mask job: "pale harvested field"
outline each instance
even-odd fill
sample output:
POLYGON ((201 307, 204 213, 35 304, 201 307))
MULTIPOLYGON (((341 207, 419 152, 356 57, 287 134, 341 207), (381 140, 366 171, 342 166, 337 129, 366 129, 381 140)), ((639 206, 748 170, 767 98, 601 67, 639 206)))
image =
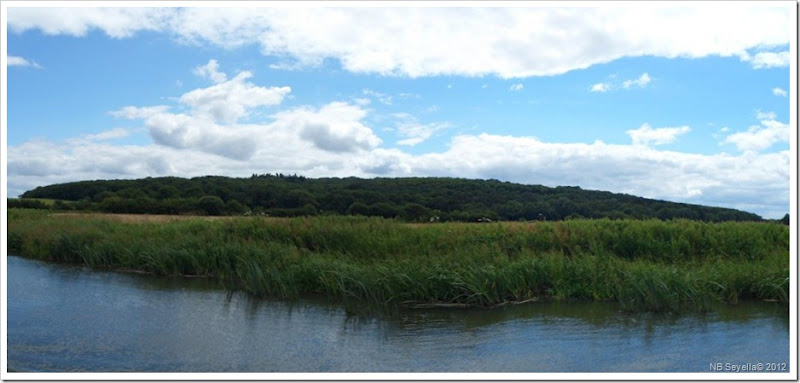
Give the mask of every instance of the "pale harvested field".
MULTIPOLYGON (((183 220, 204 220, 208 221, 227 220, 247 218, 275 221, 289 220, 291 218, 281 217, 259 216, 246 217, 244 216, 212 216, 178 215, 138 214, 89 213, 73 212, 58 212, 51 215, 57 217, 92 218, 98 218, 111 220, 126 223, 156 223, 169 222, 183 220)), ((490 223, 462 222, 445 222, 449 225, 479 226, 486 225, 502 225, 507 229, 514 231, 529 231, 533 230, 539 221, 522 222, 512 221, 495 221, 490 223)), ((417 228, 435 226, 441 223, 409 223, 398 221, 399 224, 417 228)))
POLYGON ((169 222, 179 220, 190 220, 194 219, 207 220, 229 220, 237 217, 227 216, 201 216, 179 215, 160 215, 138 214, 121 214, 99 213, 78 213, 68 212, 66 213, 54 213, 52 216, 84 218, 102 218, 121 222, 130 223, 161 222, 169 222))

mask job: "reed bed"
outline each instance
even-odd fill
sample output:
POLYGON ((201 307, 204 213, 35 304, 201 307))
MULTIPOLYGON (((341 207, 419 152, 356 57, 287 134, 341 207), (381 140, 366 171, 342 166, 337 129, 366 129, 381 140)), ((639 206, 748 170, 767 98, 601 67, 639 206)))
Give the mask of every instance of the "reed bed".
POLYGON ((58 215, 36 210, 14 209, 8 211, 8 252, 27 257, 58 262, 81 263, 94 268, 136 270, 162 275, 200 275, 219 279, 228 288, 262 296, 292 298, 311 293, 358 304, 470 306, 485 307, 532 300, 589 300, 618 302, 627 310, 671 311, 704 310, 719 301, 735 303, 741 300, 769 300, 789 303, 789 226, 771 223, 705 223, 693 221, 582 220, 550 222, 472 224, 458 223, 411 225, 381 218, 330 216, 284 219, 241 217, 223 220, 183 219, 162 222, 123 220, 101 215, 58 215))

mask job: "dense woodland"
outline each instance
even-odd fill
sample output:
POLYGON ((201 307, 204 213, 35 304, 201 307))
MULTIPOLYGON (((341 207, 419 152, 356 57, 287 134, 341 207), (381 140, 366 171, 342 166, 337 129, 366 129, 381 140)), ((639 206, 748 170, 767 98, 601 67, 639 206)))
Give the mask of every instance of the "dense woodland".
POLYGON ((271 174, 253 175, 248 178, 209 176, 188 179, 171 177, 119 180, 84 181, 38 187, 23 194, 21 199, 9 201, 9 207, 46 207, 43 202, 28 199, 53 199, 56 209, 75 209, 116 213, 161 214, 240 215, 300 216, 328 214, 379 216, 417 222, 444 221, 536 220, 561 220, 575 218, 602 218, 669 219, 682 218, 707 221, 758 221, 763 219, 755 214, 732 209, 668 202, 609 192, 584 190, 578 187, 547 187, 539 185, 524 185, 494 180, 476 180, 449 178, 325 178, 313 179, 295 175, 271 174))

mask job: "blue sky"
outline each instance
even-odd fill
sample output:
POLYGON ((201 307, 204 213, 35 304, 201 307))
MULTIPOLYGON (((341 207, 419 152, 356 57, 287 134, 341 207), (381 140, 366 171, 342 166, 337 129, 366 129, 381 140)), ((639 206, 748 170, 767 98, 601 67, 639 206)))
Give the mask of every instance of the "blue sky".
POLYGON ((341 176, 375 177, 438 176, 498 179, 529 184, 572 185, 676 201, 737 208, 775 219, 789 211, 790 180, 795 168, 789 145, 796 130, 790 107, 796 91, 791 83, 796 27, 795 2, 712 4, 687 2, 675 4, 593 3, 557 8, 545 3, 511 3, 514 7, 431 7, 415 3, 383 3, 378 7, 357 7, 323 8, 316 4, 276 8, 121 8, 110 2, 106 8, 24 8, 34 3, 4 2, 7 91, 7 194, 12 197, 39 185, 88 179, 215 175, 238 176, 270 172, 297 173, 312 177, 341 176))

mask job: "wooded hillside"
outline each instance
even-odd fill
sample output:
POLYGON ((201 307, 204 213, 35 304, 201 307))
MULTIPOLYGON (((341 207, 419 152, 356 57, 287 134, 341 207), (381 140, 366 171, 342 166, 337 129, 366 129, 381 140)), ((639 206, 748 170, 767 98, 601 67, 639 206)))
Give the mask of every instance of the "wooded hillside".
POLYGON ((272 216, 287 216, 337 214, 379 216, 419 222, 435 220, 448 221, 511 220, 560 220, 572 218, 653 218, 664 219, 683 218, 707 221, 758 221, 762 218, 755 214, 731 209, 670 202, 602 191, 584 190, 578 187, 549 187, 538 185, 525 185, 493 180, 478 180, 447 178, 326 178, 314 179, 293 175, 254 174, 249 178, 209 176, 188 179, 173 177, 151 178, 131 180, 107 180, 85 181, 39 187, 23 194, 21 198, 44 198, 77 202, 68 205, 76 208, 116 213, 180 214, 268 214, 272 216))

